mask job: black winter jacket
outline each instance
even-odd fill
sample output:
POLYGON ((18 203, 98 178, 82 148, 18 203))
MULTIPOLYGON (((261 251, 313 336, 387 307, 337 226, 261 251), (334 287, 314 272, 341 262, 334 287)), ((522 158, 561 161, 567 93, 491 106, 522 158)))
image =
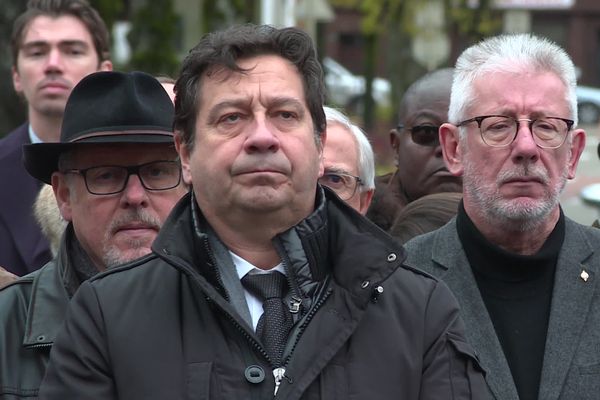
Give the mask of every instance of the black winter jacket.
POLYGON ((0 290, 0 400, 27 399, 37 399, 39 387, 45 372, 52 344, 65 316, 70 298, 68 287, 75 289, 80 283, 72 266, 67 251, 74 236, 72 225, 69 225, 61 240, 61 245, 58 255, 43 267, 21 278, 0 290))
MULTIPOLYGON (((291 334, 284 357, 286 369, 276 399, 486 399, 487 393, 479 363, 465 339, 456 301, 444 284, 423 272, 402 266, 403 250, 391 238, 337 199, 324 200, 322 194, 315 212, 299 224, 273 239, 293 283, 292 292, 302 298, 303 311, 291 334)), ((56 340, 40 395, 41 399, 273 399, 275 383, 268 358, 254 332, 234 310, 221 284, 209 243, 203 231, 203 218, 189 194, 174 209, 153 245, 153 254, 129 265, 110 270, 83 284, 72 300, 66 322, 56 340)))

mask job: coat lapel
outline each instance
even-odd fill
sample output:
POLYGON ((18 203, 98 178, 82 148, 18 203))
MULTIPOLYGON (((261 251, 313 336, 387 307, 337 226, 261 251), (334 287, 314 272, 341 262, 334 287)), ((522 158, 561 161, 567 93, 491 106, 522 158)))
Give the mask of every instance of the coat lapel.
POLYGON ((593 247, 581 228, 575 223, 567 218, 564 243, 558 259, 545 350, 545 356, 542 371, 539 399, 556 400, 560 394, 580 340, 580 336, 589 312, 599 272, 596 266, 586 262, 593 253, 593 247), (589 275, 586 281, 581 277, 583 270, 589 275))
POLYGON ((447 271, 434 274, 441 278, 450 288, 459 302, 462 317, 466 326, 467 338, 477 353, 480 360, 487 372, 486 380, 491 391, 496 399, 509 400, 518 400, 518 394, 506 359, 483 301, 467 259, 457 234, 456 223, 455 219, 438 231, 433 243, 432 260, 436 266, 447 271))

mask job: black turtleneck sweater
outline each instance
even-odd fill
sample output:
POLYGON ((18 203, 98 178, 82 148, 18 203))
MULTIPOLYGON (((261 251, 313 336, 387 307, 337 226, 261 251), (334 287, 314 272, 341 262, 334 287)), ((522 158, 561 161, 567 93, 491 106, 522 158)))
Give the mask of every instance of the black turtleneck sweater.
POLYGON ((559 221, 540 250, 535 255, 521 255, 508 252, 488 241, 476 227, 466 213, 461 202, 457 218, 457 231, 484 302, 509 365, 520 400, 537 400, 544 354, 556 264, 559 252, 563 242, 565 229, 564 216, 561 211, 559 221))

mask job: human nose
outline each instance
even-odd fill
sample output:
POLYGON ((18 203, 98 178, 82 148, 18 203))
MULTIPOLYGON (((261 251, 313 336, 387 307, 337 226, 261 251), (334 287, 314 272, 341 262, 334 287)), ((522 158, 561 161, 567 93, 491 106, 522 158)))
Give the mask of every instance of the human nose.
POLYGON ((127 179, 125 187, 121 195, 121 203, 122 207, 126 208, 131 207, 144 207, 148 205, 148 195, 147 191, 142 184, 141 180, 137 174, 130 174, 127 179))
POLYGON ((48 54, 46 65, 46 72, 53 72, 62 71, 63 67, 63 61, 61 51, 57 48, 51 48, 48 54))
POLYGON ((527 119, 521 119, 516 121, 517 126, 517 130, 515 138, 513 142, 513 149, 514 157, 518 160, 525 160, 536 161, 539 157, 539 148, 534 139, 531 121, 527 119))
POLYGON ((274 152, 279 151, 280 143, 273 126, 269 124, 266 118, 257 118, 254 124, 250 127, 250 131, 244 144, 245 149, 248 153, 263 152, 274 152))

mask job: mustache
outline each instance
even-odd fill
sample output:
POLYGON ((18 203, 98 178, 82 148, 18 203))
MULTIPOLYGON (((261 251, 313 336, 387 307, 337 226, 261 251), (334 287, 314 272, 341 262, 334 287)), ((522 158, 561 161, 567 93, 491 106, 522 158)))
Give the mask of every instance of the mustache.
POLYGON ((503 183, 509 181, 522 178, 533 178, 539 181, 545 185, 549 184, 550 178, 547 171, 540 165, 528 164, 523 165, 519 165, 509 170, 502 171, 498 176, 496 180, 500 183, 503 183))
POLYGON ((159 230, 162 224, 158 217, 143 209, 138 208, 138 209, 131 210, 115 219, 110 223, 108 231, 113 234, 125 227, 133 223, 142 225, 150 227, 154 229, 159 230))

